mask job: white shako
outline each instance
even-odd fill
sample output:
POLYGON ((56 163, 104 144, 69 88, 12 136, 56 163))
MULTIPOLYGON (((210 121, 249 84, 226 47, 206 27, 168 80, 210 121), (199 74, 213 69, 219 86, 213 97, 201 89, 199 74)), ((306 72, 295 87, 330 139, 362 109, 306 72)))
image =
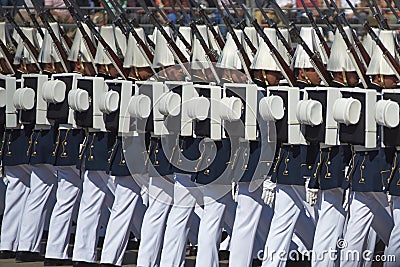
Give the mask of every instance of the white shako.
MULTIPOLYGON (((0 40, 6 45, 7 45, 6 36, 6 32, 7 28, 6 27, 6 23, 4 22, 0 22, 0 40)), ((3 58, 4 56, 0 50, 0 58, 3 58)))
MULTIPOLYGON (((278 50, 285 61, 289 66, 292 63, 288 55, 288 53, 285 47, 282 42, 278 39, 277 43, 278 45, 278 50)), ((281 28, 283 29, 279 29, 283 36, 289 44, 291 47, 291 41, 289 31, 288 29, 281 28)))
MULTIPOLYGON (((376 46, 375 40, 374 42, 369 34, 367 33, 362 43, 365 49, 369 56, 372 56, 374 50, 376 46)), ((373 28, 373 30, 377 36, 379 36, 380 30, 379 28, 373 28)))
MULTIPOLYGON (((216 65, 216 67, 221 68, 231 69, 235 69, 239 70, 242 69, 242 63, 239 57, 238 52, 239 52, 237 47, 230 33, 228 31, 226 42, 223 50, 216 65)), ((240 30, 234 29, 235 33, 240 42, 242 39, 242 31, 240 30)))
MULTIPOLYGON (((255 48, 258 49, 259 45, 259 41, 257 32, 255 28, 253 27, 245 27, 244 31, 248 37, 255 48)), ((251 62, 254 60, 254 56, 252 54, 250 47, 244 39, 244 37, 243 36, 242 44, 251 62)))
MULTIPOLYGON (((80 57, 81 62, 90 62, 91 58, 88 50, 81 32, 79 29, 76 32, 72 46, 69 54, 68 59, 69 60, 73 62, 77 62, 78 60, 78 56, 81 55, 81 59, 80 57)), ((86 24, 82 24, 85 31, 92 41, 94 41, 94 38, 89 28, 86 24)))
MULTIPOLYGON (((115 53, 117 53, 117 45, 120 49, 123 56, 125 54, 126 46, 126 39, 125 34, 124 36, 119 28, 115 28, 112 26, 102 26, 100 29, 100 33, 103 38, 115 53)), ((104 51, 104 49, 100 42, 97 48, 95 59, 95 63, 97 64, 106 65, 112 64, 111 60, 109 58, 104 51)))
MULTIPOLYGON (((372 53, 371 60, 366 73, 368 75, 395 75, 395 73, 384 58, 383 56, 383 52, 375 43, 375 46, 372 53)), ((399 57, 396 52, 395 43, 396 42, 395 38, 395 31, 389 30, 381 30, 379 34, 379 39, 381 40, 385 47, 396 60, 399 63, 399 57)))
MULTIPOLYGON (((44 31, 44 36, 42 45, 40 49, 39 55, 38 62, 45 63, 60 62, 60 59, 58 54, 54 43, 48 30, 46 28, 44 31)), ((57 21, 52 23, 49 23, 51 28, 56 36, 58 40, 61 40, 57 21)))
MULTIPOLYGON (((259 47, 250 68, 252 69, 261 70, 280 71, 280 70, 272 56, 269 48, 262 38, 260 36, 259 39, 259 47)), ((271 42, 274 46, 274 47, 278 49, 278 42, 276 34, 276 30, 272 28, 264 28, 264 32, 268 37, 271 42)))
MULTIPOLYGON (((207 63, 206 54, 198 39, 197 39, 195 35, 193 35, 192 47, 192 51, 191 68, 195 70, 198 70, 207 69, 210 67, 208 61, 207 63)), ((197 27, 201 35, 206 43, 207 45, 209 42, 209 38, 207 32, 207 26, 205 25, 197 25, 197 27)))
MULTIPOLYGON (((179 29, 179 31, 188 43, 191 44, 191 28, 187 26, 180 26, 179 29)), ((176 43, 177 46, 189 62, 190 58, 190 55, 188 54, 186 46, 183 44, 182 40, 178 37, 177 36, 176 43)))
MULTIPOLYGON (((352 72, 357 71, 351 60, 347 52, 347 47, 343 38, 338 29, 337 28, 335 35, 333 43, 331 49, 331 53, 329 59, 327 63, 327 70, 334 72, 352 72)), ((351 29, 345 25, 344 30, 351 44, 355 44, 351 33, 351 29)))
MULTIPOLYGON (((35 60, 25 47, 24 43, 22 42, 21 38, 17 38, 19 39, 15 41, 19 42, 18 43, 14 59, 14 64, 16 65, 20 64, 22 59, 24 59, 25 64, 31 64, 35 63, 35 60)), ((25 27, 21 27, 21 29, 30 42, 36 47, 40 47, 39 44, 37 36, 38 35, 36 29, 34 28, 25 27)))
MULTIPOLYGON (((149 65, 146 59, 139 48, 135 38, 134 38, 132 34, 130 34, 128 40, 128 44, 125 55, 124 60, 124 66, 125 68, 136 67, 140 68, 141 67, 148 67, 149 65)), ((145 44, 147 47, 147 42, 145 33, 143 29, 144 28, 135 28, 135 30, 138 35, 145 44)))
MULTIPOLYGON (((321 57, 323 61, 323 63, 325 63, 323 53, 322 54, 321 48, 318 44, 317 36, 316 35, 315 30, 311 27, 302 27, 300 33, 300 35, 305 42, 309 49, 314 52, 318 52, 321 57)), ((311 64, 310 59, 308 55, 305 51, 302 45, 298 44, 294 55, 292 64, 292 68, 297 69, 302 69, 313 68, 315 67, 311 64)))
MULTIPOLYGON (((153 37, 155 45, 155 51, 153 61, 153 66, 154 68, 158 68, 170 66, 175 65, 174 56, 168 47, 167 41, 161 33, 156 27, 153 33, 153 37)), ((164 29, 172 38, 172 31, 169 27, 165 26, 164 29)))

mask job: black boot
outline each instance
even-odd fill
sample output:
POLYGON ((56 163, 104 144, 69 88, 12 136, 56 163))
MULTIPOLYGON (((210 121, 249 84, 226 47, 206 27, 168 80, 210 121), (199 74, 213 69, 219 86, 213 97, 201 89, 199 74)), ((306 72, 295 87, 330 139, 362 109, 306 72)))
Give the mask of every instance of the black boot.
POLYGON ((39 253, 35 252, 21 251, 17 251, 16 256, 16 262, 39 262, 44 260, 43 255, 42 257, 39 253))
POLYGON ((1 252, 0 250, 0 259, 8 259, 15 258, 16 254, 15 252, 6 250, 2 250, 1 252))
POLYGON ((91 263, 79 261, 74 261, 73 264, 74 267, 92 267, 97 266, 95 267, 100 266, 96 263, 91 263))
POLYGON ((72 261, 68 259, 57 259, 45 258, 44 262, 44 266, 68 266, 72 265, 72 261))

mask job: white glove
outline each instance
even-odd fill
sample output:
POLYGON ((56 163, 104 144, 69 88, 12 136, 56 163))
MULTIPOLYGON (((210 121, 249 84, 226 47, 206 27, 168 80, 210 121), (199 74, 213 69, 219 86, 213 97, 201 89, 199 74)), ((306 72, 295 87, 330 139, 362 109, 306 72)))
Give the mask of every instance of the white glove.
POLYGON ((312 206, 313 206, 317 203, 318 197, 318 195, 319 189, 312 189, 308 188, 309 183, 310 179, 311 178, 307 178, 306 181, 305 185, 306 189, 306 199, 307 203, 308 203, 312 206))
POLYGON ((261 197, 265 204, 271 207, 272 207, 274 201, 275 195, 275 193, 276 183, 272 182, 270 177, 268 177, 263 183, 263 190, 262 195, 261 197))
POLYGON ((232 187, 231 191, 233 200, 236 202, 238 201, 238 194, 239 186, 237 182, 232 182, 232 187))
POLYGON ((387 197, 389 205, 392 206, 393 204, 392 194, 391 196, 388 192, 387 195, 387 197))

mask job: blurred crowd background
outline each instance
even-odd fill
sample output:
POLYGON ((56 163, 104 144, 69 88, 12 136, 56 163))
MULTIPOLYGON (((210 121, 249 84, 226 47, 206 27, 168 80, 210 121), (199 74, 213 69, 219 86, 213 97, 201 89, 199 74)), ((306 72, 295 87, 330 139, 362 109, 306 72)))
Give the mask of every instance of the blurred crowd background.
MULTIPOLYGON (((359 29, 359 34, 362 35, 362 25, 367 19, 372 26, 377 26, 377 22, 370 12, 366 0, 336 0, 335 2, 340 9, 345 13, 348 20, 352 25, 354 29, 359 29), (347 1, 350 1, 356 8, 358 13, 356 14, 350 9, 347 1)), ((112 23, 109 19, 104 9, 100 0, 75 0, 78 4, 92 19, 96 24, 101 25, 112 23)), ((288 18, 295 21, 298 26, 309 24, 308 19, 304 11, 303 6, 300 0, 275 0, 279 5, 285 11, 288 18)), ((137 0, 119 0, 130 16, 138 21, 145 29, 149 34, 153 28, 149 18, 139 4, 137 0)), ((63 0, 40 0, 46 8, 50 8, 53 15, 66 27, 73 27, 74 22, 65 6, 63 0)), ((224 25, 223 21, 216 9, 215 3, 221 4, 222 1, 230 7, 229 0, 193 0, 197 2, 206 10, 211 20, 217 25, 221 25, 221 32, 225 35, 224 25)), ((170 20, 177 24, 184 24, 183 18, 176 3, 176 0, 153 0, 168 16, 170 20), (175 6, 175 12, 172 8, 171 5, 175 6)), ((400 22, 388 7, 387 1, 394 7, 398 16, 400 14, 393 0, 374 0, 380 8, 383 14, 387 19, 392 29, 400 29, 400 22)), ((12 12, 17 22, 23 25, 23 21, 20 14, 17 15, 16 9, 18 9, 26 21, 30 21, 29 17, 23 7, 22 4, 24 0, 0 0, 1 5, 7 8, 12 12)), ((260 24, 266 24, 261 13, 255 5, 255 0, 236 0, 234 2, 240 10, 239 2, 244 3, 260 24)), ((270 18, 279 24, 283 24, 273 11, 268 6, 268 0, 259 0, 263 5, 270 18)), ((317 24, 323 28, 326 26, 314 8, 310 0, 304 0, 307 7, 313 11, 317 24)), ((328 12, 332 12, 326 5, 325 0, 314 0, 324 14, 328 12)), ((32 7, 31 11, 34 12, 32 5, 31 0, 25 0, 28 6, 32 7)), ((189 6, 186 0, 180 0, 186 8, 189 6)), ((145 0, 148 6, 152 6, 150 0, 145 0)), ((243 12, 239 12, 239 16, 243 16, 243 12)))

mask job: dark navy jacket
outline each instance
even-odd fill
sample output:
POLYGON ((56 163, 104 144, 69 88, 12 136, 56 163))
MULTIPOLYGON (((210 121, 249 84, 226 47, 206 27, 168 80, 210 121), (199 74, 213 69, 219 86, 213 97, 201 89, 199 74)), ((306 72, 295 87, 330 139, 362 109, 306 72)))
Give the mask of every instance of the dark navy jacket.
POLYGON ((34 126, 32 125, 25 125, 23 129, 7 129, 3 139, 4 143, 2 143, 2 147, 3 163, 4 166, 14 166, 24 164, 29 164, 30 157, 31 151, 29 142, 31 139, 33 134, 33 130, 34 126))
POLYGON ((391 174, 389 180, 388 190, 390 195, 399 196, 400 196, 400 158, 397 151, 395 153, 394 160, 394 164, 391 170, 391 174))
POLYGON ((76 165, 78 161, 79 155, 79 149, 84 140, 85 134, 84 130, 80 129, 60 129, 59 127, 56 137, 55 145, 53 150, 51 154, 51 163, 55 166, 69 166, 76 165))

